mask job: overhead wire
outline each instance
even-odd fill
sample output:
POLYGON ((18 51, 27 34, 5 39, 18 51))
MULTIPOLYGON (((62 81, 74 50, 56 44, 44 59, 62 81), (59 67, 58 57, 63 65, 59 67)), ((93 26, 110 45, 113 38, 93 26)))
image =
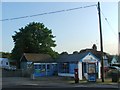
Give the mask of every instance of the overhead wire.
POLYGON ((93 5, 84 6, 73 8, 61 10, 48 12, 44 13, 41 13, 32 15, 28 15, 19 17, 9 18, 0 20, 1 21, 7 21, 20 19, 33 17, 45 15, 49 14, 53 14, 58 13, 71 11, 85 8, 94 7, 92 6, 97 6, 97 4, 93 4, 93 5))
MULTIPOLYGON (((9 18, 0 20, 2 22, 3 21, 7 21, 14 20, 27 18, 39 16, 50 14, 53 14, 58 13, 71 11, 80 9, 87 8, 95 6, 97 7, 97 4, 93 4, 93 5, 84 6, 78 7, 67 9, 60 10, 56 11, 54 11, 43 13, 36 14, 32 15, 28 15, 19 17, 9 18)), ((114 31, 114 30, 108 20, 105 16, 103 12, 102 13, 102 9, 101 12, 105 20, 111 29, 114 35, 117 36, 115 32, 114 31)))
POLYGON ((113 28, 107 18, 102 11, 101 9, 101 12, 103 16, 105 21, 106 21, 110 28, 113 33, 118 40, 117 34, 115 33, 113 28))

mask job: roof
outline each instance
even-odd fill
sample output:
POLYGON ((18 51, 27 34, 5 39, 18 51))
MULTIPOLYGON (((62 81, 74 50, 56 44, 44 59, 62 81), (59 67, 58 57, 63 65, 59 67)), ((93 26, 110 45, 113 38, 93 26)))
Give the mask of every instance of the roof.
POLYGON ((81 53, 86 52, 90 52, 94 54, 97 58, 101 59, 102 55, 102 54, 107 56, 108 59, 108 56, 107 55, 104 51, 103 53, 100 51, 99 51, 92 49, 84 49, 80 51, 81 53))
POLYGON ((91 52, 85 52, 83 53, 78 53, 65 55, 61 55, 58 59, 57 62, 77 62, 83 58, 88 54, 91 52))
POLYGON ((2 60, 6 61, 4 60, 8 61, 8 58, 0 58, 0 61, 4 61, 2 60))
POLYGON ((50 55, 46 54, 42 54, 30 53, 24 53, 20 60, 22 61, 23 60, 29 61, 30 62, 34 62, 45 63, 49 62, 47 63, 51 62, 55 62, 54 61, 50 55))

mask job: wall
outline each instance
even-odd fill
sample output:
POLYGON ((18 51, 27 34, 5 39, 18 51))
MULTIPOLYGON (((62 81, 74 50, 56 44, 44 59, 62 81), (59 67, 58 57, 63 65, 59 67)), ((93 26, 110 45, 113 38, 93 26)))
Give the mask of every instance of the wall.
POLYGON ((22 71, 21 70, 11 71, 6 70, 2 70, 2 77, 22 77, 22 71))
POLYGON ((74 74, 74 69, 77 68, 77 64, 73 63, 70 63, 69 66, 69 73, 74 74))
POLYGON ((82 77, 82 62, 78 62, 78 74, 79 80, 80 80, 84 79, 82 77))

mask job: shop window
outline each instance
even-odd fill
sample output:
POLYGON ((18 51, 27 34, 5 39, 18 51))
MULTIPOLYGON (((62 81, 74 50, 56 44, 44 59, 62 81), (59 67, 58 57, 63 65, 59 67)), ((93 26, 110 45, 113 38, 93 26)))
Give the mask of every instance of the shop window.
POLYGON ((88 73, 96 73, 96 68, 95 64, 89 64, 88 69, 88 73))
POLYGON ((50 69, 50 65, 48 63, 47 68, 48 69, 50 69))
POLYGON ((38 65, 34 65, 34 68, 37 69, 38 69, 38 65))
POLYGON ((45 72, 46 70, 46 65, 42 65, 42 67, 41 72, 45 72))
POLYGON ((44 64, 43 66, 44 70, 46 68, 44 64))
POLYGON ((69 73, 69 63, 63 63, 61 67, 63 69, 61 71, 64 73, 69 73))
POLYGON ((41 69, 41 65, 38 65, 38 68, 41 69))

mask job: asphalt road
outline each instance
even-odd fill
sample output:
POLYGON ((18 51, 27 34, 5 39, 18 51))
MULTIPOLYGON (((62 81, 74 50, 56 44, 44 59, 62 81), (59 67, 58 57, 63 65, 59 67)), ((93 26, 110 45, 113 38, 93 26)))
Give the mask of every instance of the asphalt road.
POLYGON ((2 78, 2 90, 25 90, 23 89, 27 90, 25 89, 30 90, 50 90, 48 89, 53 90, 65 90, 63 89, 67 90, 65 89, 71 90, 75 90, 73 89, 78 90, 78 89, 80 90, 120 90, 120 89, 118 89, 118 84, 113 84, 109 85, 105 84, 106 85, 102 84, 91 83, 79 84, 81 83, 77 84, 74 84, 76 83, 72 84, 68 83, 68 80, 65 80, 59 77, 43 77, 38 80, 39 79, 33 80, 29 79, 31 78, 15 77, 4 77, 6 78, 2 78))
POLYGON ((34 86, 36 87, 32 86, 14 86, 16 87, 8 88, 4 88, 1 90, 27 90, 25 89, 30 90, 75 90, 73 89, 78 90, 120 90, 120 89, 116 88, 103 88, 89 87, 41 87, 37 86, 39 87, 34 86))

